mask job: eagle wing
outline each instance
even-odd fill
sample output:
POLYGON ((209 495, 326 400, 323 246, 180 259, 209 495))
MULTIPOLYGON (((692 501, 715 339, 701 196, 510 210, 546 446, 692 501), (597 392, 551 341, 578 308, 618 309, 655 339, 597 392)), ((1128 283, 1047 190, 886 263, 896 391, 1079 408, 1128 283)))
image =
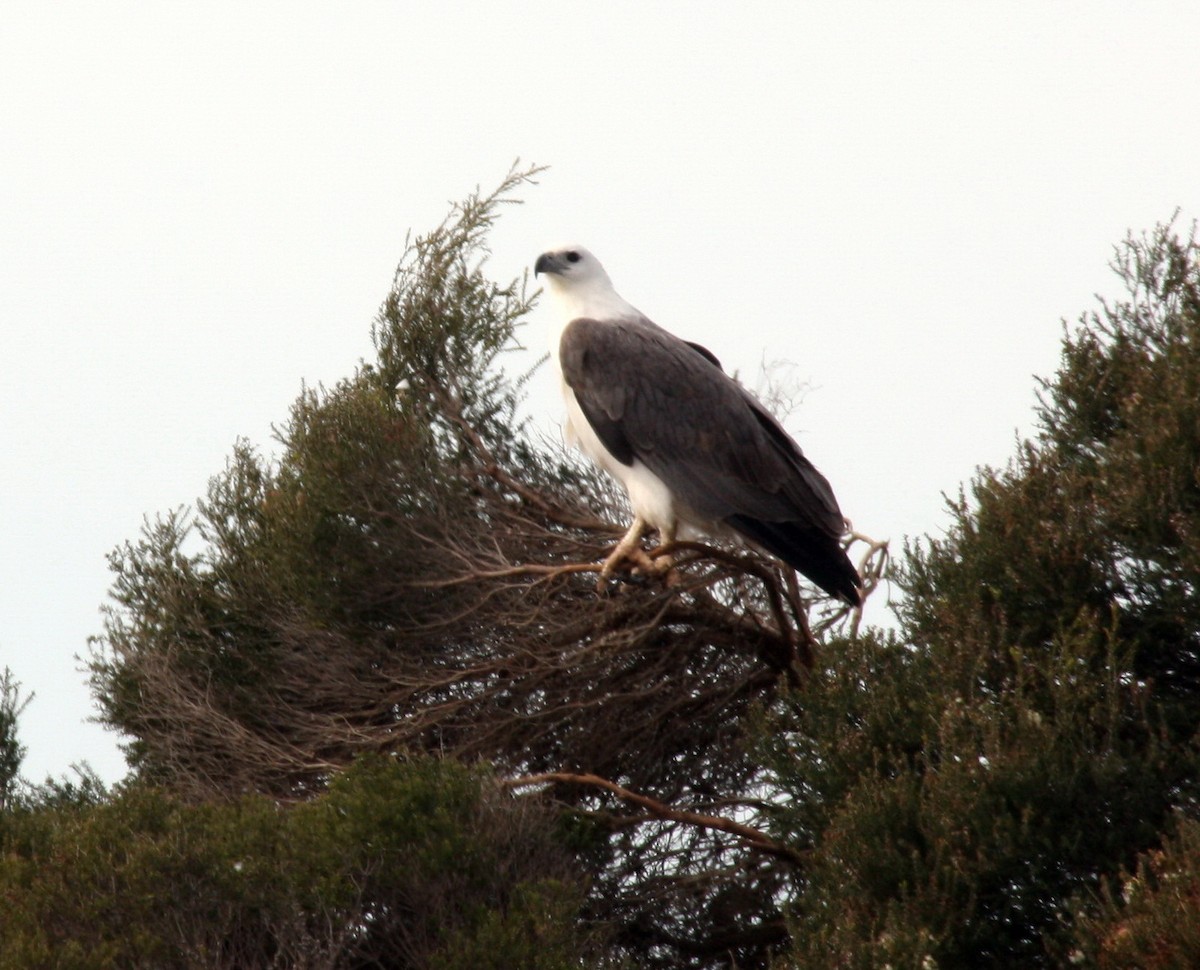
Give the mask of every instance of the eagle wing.
POLYGON ((564 379, 601 443, 621 464, 644 463, 668 488, 677 502, 701 523, 722 522, 780 558, 829 593, 857 606, 861 603, 861 580, 839 541, 846 525, 828 482, 805 457, 800 448, 754 397, 724 373, 716 357, 700 345, 685 342, 642 317, 605 321, 579 317, 567 325, 562 334, 558 357, 564 379))
POLYGON ((639 459, 667 485, 678 500, 703 520, 727 522, 737 528, 739 518, 792 523, 834 537, 842 535, 844 520, 828 483, 773 417, 747 392, 721 370, 715 356, 702 347, 685 342, 644 318, 601 321, 580 317, 564 328, 559 351, 563 376, 601 442, 623 465, 639 459))

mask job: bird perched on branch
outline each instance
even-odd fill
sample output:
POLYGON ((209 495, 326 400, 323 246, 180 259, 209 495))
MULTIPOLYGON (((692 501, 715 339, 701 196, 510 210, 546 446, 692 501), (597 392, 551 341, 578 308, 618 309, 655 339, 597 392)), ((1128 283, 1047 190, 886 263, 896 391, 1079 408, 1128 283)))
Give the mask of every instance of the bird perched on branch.
POLYGON ((775 555, 829 594, 857 607, 861 602, 861 580, 840 543, 847 526, 828 482, 804 456, 798 445, 752 395, 724 373, 717 358, 703 346, 682 340, 655 324, 617 294, 603 266, 586 248, 571 246, 540 254, 534 267, 557 304, 558 325, 551 334, 551 358, 559 373, 566 405, 568 439, 625 487, 635 517, 629 529, 603 565, 602 578, 609 577, 624 560, 638 557, 646 528, 656 528, 664 544, 696 534, 721 534, 730 529, 775 555))

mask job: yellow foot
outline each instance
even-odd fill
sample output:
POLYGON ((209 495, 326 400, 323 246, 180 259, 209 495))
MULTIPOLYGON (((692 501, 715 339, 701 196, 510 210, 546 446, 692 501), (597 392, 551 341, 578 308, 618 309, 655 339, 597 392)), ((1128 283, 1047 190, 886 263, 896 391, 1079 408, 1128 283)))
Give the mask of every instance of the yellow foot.
POLYGON ((634 555, 635 551, 640 553, 640 543, 646 524, 640 517, 635 516, 633 523, 603 564, 597 583, 597 591, 603 591, 607 581, 624 560, 634 555))
POLYGON ((631 574, 662 581, 669 587, 678 585, 680 581, 677 573, 673 568, 673 560, 669 555, 651 556, 638 545, 623 549, 623 541, 604 562, 597 584, 597 591, 603 591, 612 576, 623 567, 628 568, 631 574))

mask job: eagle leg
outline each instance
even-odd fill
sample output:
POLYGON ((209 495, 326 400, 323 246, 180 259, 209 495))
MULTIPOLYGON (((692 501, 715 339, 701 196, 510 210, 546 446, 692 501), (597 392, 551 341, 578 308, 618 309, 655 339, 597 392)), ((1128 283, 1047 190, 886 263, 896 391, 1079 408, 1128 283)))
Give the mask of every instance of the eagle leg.
MULTIPOLYGON (((635 516, 633 523, 603 564, 596 588, 602 592, 607 581, 624 562, 628 561, 632 567, 641 571, 644 575, 663 579, 668 586, 675 585, 677 581, 673 569, 673 559, 668 553, 652 557, 641 548, 641 540, 647 528, 647 522, 639 516, 635 516)), ((674 541, 675 529, 661 529, 660 546, 670 545, 674 541)))
POLYGON ((635 550, 640 553, 640 542, 646 527, 646 523, 639 515, 635 517, 629 529, 611 553, 603 563, 597 585, 598 590, 603 590, 605 583, 613 574, 621 563, 628 559, 635 559, 635 550))
MULTIPOLYGON (((679 584, 679 577, 674 568, 674 557, 668 552, 659 552, 651 560, 648 572, 652 575, 661 578, 666 586, 671 587, 679 584)), ((671 526, 660 529, 660 535, 659 550, 672 545, 676 538, 676 528, 673 523, 671 526)))

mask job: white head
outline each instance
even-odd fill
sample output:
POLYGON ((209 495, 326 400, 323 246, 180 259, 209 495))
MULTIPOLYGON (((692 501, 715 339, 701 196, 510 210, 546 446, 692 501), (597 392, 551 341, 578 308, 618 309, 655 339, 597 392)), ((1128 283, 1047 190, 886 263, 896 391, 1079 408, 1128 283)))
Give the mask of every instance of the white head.
POLYGON ((584 316, 604 319, 638 312, 615 292, 610 278, 598 259, 586 247, 570 245, 545 252, 539 256, 535 264, 535 276, 545 274, 547 290, 569 319, 584 316))

